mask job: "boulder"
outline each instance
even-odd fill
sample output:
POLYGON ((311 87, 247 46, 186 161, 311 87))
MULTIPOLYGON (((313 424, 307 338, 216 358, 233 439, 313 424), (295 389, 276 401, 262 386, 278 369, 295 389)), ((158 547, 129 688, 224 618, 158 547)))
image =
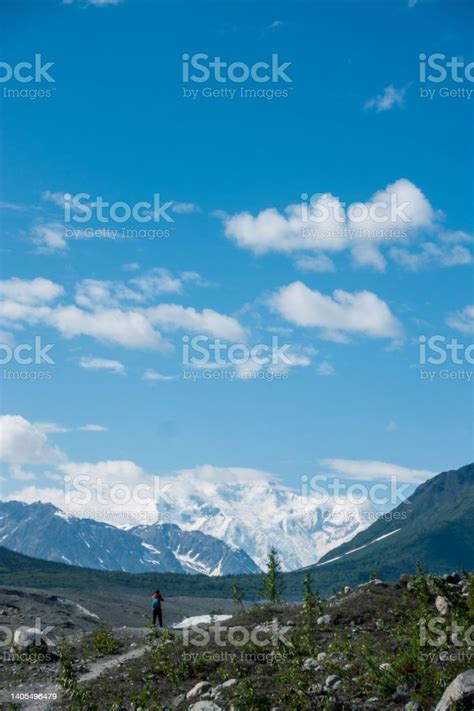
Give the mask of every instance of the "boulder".
POLYGON ((210 683, 206 681, 202 681, 197 683, 192 689, 187 692, 186 697, 187 700, 191 700, 199 697, 209 691, 213 687, 210 683))
POLYGON ((218 705, 212 701, 208 700, 202 700, 193 704, 188 707, 188 711, 222 711, 222 707, 218 705))
POLYGON ((447 688, 434 711, 448 711, 455 702, 462 702, 467 709, 469 702, 474 709, 474 669, 471 669, 458 675, 447 688))
POLYGON ((333 674, 331 675, 330 675, 326 678, 325 683, 326 688, 337 688, 338 685, 339 687, 342 682, 342 680, 337 675, 333 674))
POLYGON ((448 600, 444 596, 438 595, 436 598, 435 602, 435 606, 437 610, 441 616, 447 616, 449 612, 449 604, 448 600))
POLYGON ((13 640, 14 645, 19 647, 28 648, 35 645, 42 646, 44 642, 41 629, 36 628, 21 627, 15 630, 13 640))

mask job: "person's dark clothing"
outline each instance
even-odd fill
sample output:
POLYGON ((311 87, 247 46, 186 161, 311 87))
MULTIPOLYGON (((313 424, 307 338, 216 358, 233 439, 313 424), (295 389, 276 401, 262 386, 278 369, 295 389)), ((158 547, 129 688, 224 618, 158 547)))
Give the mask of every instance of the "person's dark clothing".
POLYGON ((163 627, 162 618, 162 613, 161 604, 153 609, 153 625, 156 625, 156 621, 158 617, 159 627, 161 628, 163 627))
POLYGON ((158 618, 159 626, 163 628, 162 617, 162 613, 161 604, 164 600, 160 593, 157 592, 152 595, 152 607, 153 621, 153 625, 156 625, 156 621, 158 618))

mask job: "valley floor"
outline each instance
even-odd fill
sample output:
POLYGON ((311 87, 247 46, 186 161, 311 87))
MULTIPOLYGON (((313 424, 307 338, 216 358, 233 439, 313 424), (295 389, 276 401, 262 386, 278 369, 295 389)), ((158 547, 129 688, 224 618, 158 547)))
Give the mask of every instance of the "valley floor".
MULTIPOLYGON (((168 628, 157 633, 147 626, 141 607, 125 610, 133 604, 133 596, 115 597, 108 608, 100 592, 90 594, 87 608, 82 593, 75 599, 68 590, 69 602, 65 603, 60 590, 49 593, 1 588, 0 607, 4 620, 11 615, 26 621, 28 606, 33 605, 45 615, 45 624, 53 618, 65 634, 48 663, 34 660, 2 665, 1 675, 3 708, 47 711, 56 709, 98 711, 154 711, 169 709, 200 711, 284 711, 288 709, 324 711, 432 711, 453 679, 474 666, 474 648, 467 638, 459 645, 450 639, 436 647, 430 644, 439 637, 427 631, 430 620, 441 617, 438 629, 456 622, 464 630, 474 623, 473 589, 472 576, 453 581, 420 574, 416 577, 407 576, 398 584, 387 584, 376 580, 353 589, 348 588, 324 601, 313 598, 311 605, 261 603, 245 609, 225 600, 171 598, 165 602, 168 628), (232 618, 185 630, 170 628, 191 612, 196 615, 223 615, 232 613, 232 618), (115 610, 123 612, 120 626, 109 624, 115 610), (68 604, 70 618, 60 614, 68 604), (27 698, 34 693, 50 698, 27 698)), ((457 708, 474 708, 474 679, 471 697, 466 697, 457 708)))

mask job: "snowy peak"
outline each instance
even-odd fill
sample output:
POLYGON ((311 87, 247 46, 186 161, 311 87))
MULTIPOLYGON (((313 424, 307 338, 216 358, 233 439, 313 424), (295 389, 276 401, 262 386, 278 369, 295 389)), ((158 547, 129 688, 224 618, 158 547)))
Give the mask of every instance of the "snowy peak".
POLYGON ((14 551, 38 558, 89 568, 133 572, 152 571, 156 572, 203 573, 210 575, 250 573, 258 572, 258 568, 245 552, 201 532, 184 532, 177 526, 167 524, 136 528, 126 531, 104 523, 67 514, 51 504, 35 503, 30 505, 13 501, 0 503, 0 544, 14 551))

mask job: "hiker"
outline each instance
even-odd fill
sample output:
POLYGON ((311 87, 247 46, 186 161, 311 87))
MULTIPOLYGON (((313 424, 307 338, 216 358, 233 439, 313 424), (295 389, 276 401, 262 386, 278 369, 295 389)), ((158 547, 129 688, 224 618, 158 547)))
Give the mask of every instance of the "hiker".
POLYGON ((162 612, 161 603, 164 602, 164 598, 161 595, 159 590, 156 590, 152 597, 152 605, 153 625, 156 626, 156 619, 158 618, 160 628, 164 627, 163 626, 162 617, 162 612))

